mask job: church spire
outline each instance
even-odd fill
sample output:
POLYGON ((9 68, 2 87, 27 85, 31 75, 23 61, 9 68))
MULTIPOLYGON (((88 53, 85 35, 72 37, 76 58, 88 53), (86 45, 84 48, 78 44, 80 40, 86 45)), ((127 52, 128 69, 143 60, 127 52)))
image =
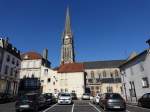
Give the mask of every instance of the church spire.
POLYGON ((71 33, 71 29, 70 18, 69 11, 69 7, 67 7, 66 17, 65 28, 65 32, 63 32, 67 35, 70 35, 71 33))
POLYGON ((65 28, 63 33, 63 37, 62 42, 63 40, 61 50, 61 64, 69 63, 73 63, 75 61, 74 50, 74 44, 72 36, 73 37, 71 30, 70 19, 69 11, 69 7, 67 7, 66 18, 65 24, 65 28))

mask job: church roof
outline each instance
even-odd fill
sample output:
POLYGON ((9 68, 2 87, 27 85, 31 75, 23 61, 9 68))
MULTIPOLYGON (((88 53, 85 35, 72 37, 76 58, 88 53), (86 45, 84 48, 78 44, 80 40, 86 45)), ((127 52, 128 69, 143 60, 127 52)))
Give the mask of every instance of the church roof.
POLYGON ((66 73, 79 72, 84 72, 84 68, 82 63, 66 63, 68 64, 63 64, 59 67, 58 72, 59 73, 66 73))
POLYGON ((22 54, 21 57, 22 60, 28 60, 41 59, 44 57, 40 56, 42 55, 36 52, 32 52, 34 51, 30 52, 27 52, 22 54))
POLYGON ((86 69, 97 69, 110 68, 117 68, 126 61, 124 60, 108 60, 104 61, 95 61, 87 62, 83 62, 85 70, 86 69))

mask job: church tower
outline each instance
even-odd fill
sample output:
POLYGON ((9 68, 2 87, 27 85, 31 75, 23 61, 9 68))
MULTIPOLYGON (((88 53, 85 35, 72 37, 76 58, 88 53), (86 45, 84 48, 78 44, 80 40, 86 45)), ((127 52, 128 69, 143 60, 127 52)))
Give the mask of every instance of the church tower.
POLYGON ((70 20, 69 12, 69 8, 67 8, 66 16, 65 27, 62 38, 61 54, 61 64, 69 63, 73 63, 75 61, 74 50, 73 33, 72 35, 70 20))

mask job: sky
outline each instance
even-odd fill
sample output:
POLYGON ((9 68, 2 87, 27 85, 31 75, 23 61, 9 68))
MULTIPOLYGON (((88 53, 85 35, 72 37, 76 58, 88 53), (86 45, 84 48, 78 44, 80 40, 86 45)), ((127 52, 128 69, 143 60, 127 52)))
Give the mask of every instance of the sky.
POLYGON ((70 9, 71 23, 74 39, 75 49, 75 58, 77 62, 92 61, 108 60, 125 59, 134 51, 139 53, 148 48, 148 45, 144 42, 150 38, 150 0, 0 0, 0 37, 8 37, 10 42, 20 50, 21 52, 34 51, 42 53, 44 48, 48 48, 49 52, 49 61, 51 61, 53 67, 59 66, 60 62, 61 45, 61 41, 62 35, 64 28, 67 5, 70 9))

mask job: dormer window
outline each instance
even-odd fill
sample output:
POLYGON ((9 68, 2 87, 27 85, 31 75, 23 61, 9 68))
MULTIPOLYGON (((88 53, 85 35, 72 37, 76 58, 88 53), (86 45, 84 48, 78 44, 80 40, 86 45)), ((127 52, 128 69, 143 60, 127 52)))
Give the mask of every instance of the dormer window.
POLYGON ((28 55, 26 55, 25 54, 24 59, 28 59, 28 55))

